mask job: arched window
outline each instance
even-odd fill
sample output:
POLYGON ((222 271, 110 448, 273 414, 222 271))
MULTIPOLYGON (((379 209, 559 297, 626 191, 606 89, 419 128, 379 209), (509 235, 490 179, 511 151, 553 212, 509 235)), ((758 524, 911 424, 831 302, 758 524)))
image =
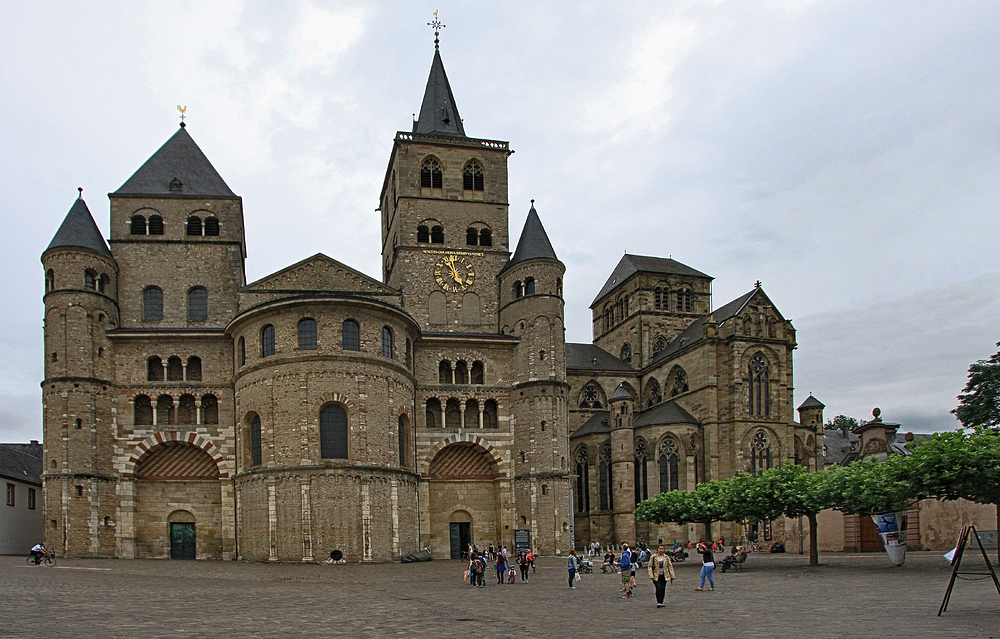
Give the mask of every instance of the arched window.
POLYGON ((428 188, 438 189, 442 188, 442 171, 440 163, 433 157, 426 157, 421 166, 421 188, 428 188))
POLYGON ((45 288, 46 292, 54 290, 55 286, 55 277, 53 269, 49 269, 46 273, 45 280, 45 288))
POLYGON ((469 384, 468 368, 467 364, 463 359, 456 362, 454 373, 454 379, 456 384, 469 384))
POLYGON ((85 283, 85 289, 92 290, 96 290, 96 281, 94 271, 86 270, 84 275, 85 283))
POLYGON ((478 237, 479 237, 477 229, 470 227, 467 230, 466 244, 470 246, 476 246, 478 243, 478 237))
POLYGON ((212 394, 207 394, 201 397, 202 423, 207 424, 219 424, 218 402, 217 397, 212 394))
POLYGON ((172 397, 168 395, 162 395, 158 397, 156 405, 156 411, 155 418, 157 425, 163 426, 175 424, 175 416, 174 405, 172 397))
POLYGON ((684 288, 677 291, 676 296, 677 303, 676 306, 676 310, 680 312, 691 312, 692 308, 692 291, 688 288, 684 288))
POLYGON ((444 244, 444 231, 442 226, 438 225, 431 228, 431 244, 444 244))
POLYGON ((484 364, 480 361, 474 361, 471 370, 471 383, 480 385, 484 384, 484 364))
POLYGON ((417 227, 417 243, 429 243, 429 228, 425 225, 421 225, 417 227))
POLYGON ((275 330, 273 325, 265 325, 261 331, 261 353, 262 357, 267 357, 275 354, 275 330))
POLYGON ((346 351, 360 351, 360 326, 356 321, 348 319, 343 322, 342 327, 342 349, 346 351))
POLYGON ((524 295, 531 295, 535 293, 535 280, 531 277, 527 277, 524 282, 524 295))
POLYGON ((592 409, 598 409, 602 408, 601 395, 600 391, 595 383, 587 383, 581 392, 579 408, 592 409))
POLYGON ((147 381, 164 381, 164 367, 161 358, 157 356, 152 356, 147 361, 147 381))
POLYGON ((439 364, 439 383, 444 384, 450 384, 454 383, 452 372, 452 367, 450 361, 446 360, 442 360, 439 364))
POLYGON ((495 400, 489 399, 484 403, 483 416, 483 428, 487 428, 494 429, 498 428, 498 406, 495 400))
POLYGON ((523 283, 519 280, 514 283, 513 289, 515 298, 519 298, 523 296, 524 292, 523 283))
POLYGON ((202 219, 196 216, 191 216, 187 219, 186 230, 186 234, 189 236, 202 236, 202 219))
POLYGON ((751 474, 754 475, 767 471, 772 467, 772 459, 769 438, 765 431, 760 430, 755 433, 751 442, 751 474))
POLYGON ((391 328, 387 326, 383 326, 381 336, 381 353, 383 357, 390 358, 394 358, 394 336, 391 328))
POLYGON ((673 439, 667 438, 662 441, 660 445, 660 454, 658 462, 659 469, 659 488, 660 492, 667 492, 679 489, 679 464, 678 449, 676 443, 673 439))
POLYGON ((770 416, 769 364, 765 357, 759 351, 751 358, 748 368, 749 389, 748 406, 750 416, 770 416))
POLYGON ((589 458, 587 450, 584 446, 577 451, 576 481, 577 512, 589 512, 590 508, 589 481, 589 458))
POLYGON ((202 360, 197 356, 190 356, 187 361, 186 370, 186 381, 202 381, 202 360))
POLYGON ((206 217, 204 223, 204 236, 220 236, 220 226, 218 218, 214 217, 206 217))
POLYGON ((561 278, 557 278, 556 281, 556 295, 560 297, 562 297, 563 293, 563 284, 561 278))
POLYGON ((466 401, 464 413, 464 428, 479 428, 479 405, 477 400, 471 398, 466 401))
POLYGON ((425 416, 426 428, 434 428, 441 427, 442 423, 441 419, 442 415, 442 409, 440 401, 438 398, 428 398, 426 405, 425 416))
POLYGON ((445 410, 445 427, 449 429, 458 429, 462 427, 462 423, 461 406, 458 399, 454 398, 449 398, 446 403, 445 410))
POLYGON ((398 433, 399 463, 400 467, 406 467, 408 456, 407 452, 409 448, 409 425, 408 420, 405 415, 400 415, 398 419, 398 433))
POLYGON ((320 412, 320 451, 322 459, 348 459, 348 428, 347 413, 341 406, 334 404, 327 404, 320 412))
POLYGON ((600 510, 605 511, 613 510, 612 482, 611 453, 610 444, 606 444, 600 449, 599 460, 599 480, 600 510))
POLYGON ((97 291, 100 293, 105 293, 107 290, 110 282, 110 278, 105 274, 101 274, 97 279, 97 291))
POLYGON ((163 318, 163 293, 160 288, 154 286, 146 288, 143 292, 143 317, 144 321, 161 321, 163 318))
POLYGON ((141 215, 133 215, 130 224, 130 234, 135 235, 146 235, 147 232, 146 221, 145 217, 141 215))
POLYGON ((240 367, 246 365, 246 349, 245 338, 241 336, 238 341, 238 358, 240 367))
POLYGON ((261 438, 262 432, 260 416, 254 414, 250 424, 249 430, 251 465, 256 466, 262 465, 262 443, 261 438))
POLYGON ((149 235, 164 235, 164 225, 162 217, 155 215, 149 216, 148 229, 149 235))
POLYGON ((636 442, 635 447, 634 481, 635 503, 648 499, 648 470, 647 449, 645 441, 641 439, 636 442))
POLYGON ((166 375, 167 373, 167 381, 184 381, 184 371, 183 364, 180 358, 176 356, 168 357, 166 375))
POLYGON ((671 397, 690 391, 686 373, 683 369, 676 365, 672 370, 667 381, 667 386, 671 397))
POLYGON ((480 246, 489 247, 493 246, 492 234, 491 230, 487 228, 480 229, 479 238, 479 242, 480 246))
POLYGON ((208 295, 207 290, 203 287, 194 287, 188 291, 188 317, 189 321, 206 321, 208 318, 208 295))
POLYGON ((620 353, 620 359, 625 362, 631 364, 632 358, 632 354, 631 347, 629 343, 625 343, 622 347, 620 353))
POLYGON ((196 418, 197 412, 194 395, 186 394, 182 394, 179 399, 178 406, 178 424, 188 425, 192 425, 196 423, 196 418))
POLYGON ((463 169, 463 190, 484 191, 484 175, 482 166, 477 160, 469 160, 463 169))
POLYGON ((316 350, 318 346, 317 341, 317 324, 315 320, 311 318, 303 318, 298 323, 298 345, 300 350, 316 350))
POLYGON ((649 407, 662 401, 662 395, 659 383, 655 378, 650 378, 647 383, 646 388, 646 406, 649 407))
POLYGON ((151 401, 149 397, 145 395, 137 395, 133 402, 133 425, 152 425, 153 421, 153 411, 151 401))
POLYGON ((656 286, 654 293, 654 308, 657 310, 669 310, 669 299, 670 289, 666 285, 656 286))

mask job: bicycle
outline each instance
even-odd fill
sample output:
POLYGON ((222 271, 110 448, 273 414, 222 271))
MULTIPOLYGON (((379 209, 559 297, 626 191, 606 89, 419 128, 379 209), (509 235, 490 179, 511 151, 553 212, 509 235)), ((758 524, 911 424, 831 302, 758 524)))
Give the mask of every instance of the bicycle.
POLYGON ((29 554, 29 555, 26 559, 26 561, 29 566, 38 565, 43 565, 47 567, 55 566, 56 562, 55 558, 51 554, 47 554, 43 555, 39 558, 37 563, 34 555, 29 554))

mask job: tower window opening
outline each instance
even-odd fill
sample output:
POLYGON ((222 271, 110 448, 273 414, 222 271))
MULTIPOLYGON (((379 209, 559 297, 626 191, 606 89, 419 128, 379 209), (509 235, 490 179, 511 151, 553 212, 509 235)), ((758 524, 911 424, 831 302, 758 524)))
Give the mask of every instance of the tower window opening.
POLYGON ((482 166, 477 160, 470 160, 465 166, 463 170, 463 189, 470 191, 484 191, 484 175, 482 166))
POLYGON ((346 351, 360 351, 360 326, 355 320, 345 320, 342 325, 342 349, 346 351))
POLYGON ((480 232, 479 242, 480 246, 490 247, 493 245, 492 234, 491 230, 487 228, 482 228, 480 232))
POLYGON ((204 236, 220 236, 220 226, 218 218, 214 217, 206 217, 204 223, 204 236))
POLYGON ((133 215, 130 222, 130 234, 135 235, 147 235, 147 226, 145 217, 141 215, 133 215))
POLYGON ((438 225, 431 228, 431 244, 444 244, 444 231, 442 226, 438 225))
POLYGON ((421 169, 421 188, 442 189, 442 171, 440 163, 434 157, 428 157, 423 162, 421 169))
POLYGON ((194 216, 190 216, 187 221, 186 232, 187 236, 202 236, 202 223, 201 218, 194 216))
POLYGON ((429 243, 429 228, 425 225, 421 225, 417 227, 417 243, 429 243))
POLYGON ((157 215, 149 216, 148 230, 150 235, 164 235, 164 227, 163 218, 157 215))
POLYGON ((475 228, 471 227, 467 229, 467 233, 466 244, 470 246, 475 246, 478 244, 478 240, 479 236, 478 232, 475 228))

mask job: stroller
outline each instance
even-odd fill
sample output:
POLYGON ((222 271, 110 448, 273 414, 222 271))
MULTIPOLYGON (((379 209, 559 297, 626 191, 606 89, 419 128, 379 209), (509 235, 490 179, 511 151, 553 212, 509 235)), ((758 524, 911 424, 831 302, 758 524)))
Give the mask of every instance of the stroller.
POLYGON ((582 560, 578 559, 577 566, 577 572, 583 574, 589 574, 593 573, 593 562, 588 560, 582 560))

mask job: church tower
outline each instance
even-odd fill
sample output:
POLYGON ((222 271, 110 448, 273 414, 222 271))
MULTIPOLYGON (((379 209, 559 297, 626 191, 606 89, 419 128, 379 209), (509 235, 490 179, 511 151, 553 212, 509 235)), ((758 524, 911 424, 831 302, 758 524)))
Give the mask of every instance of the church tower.
POLYGON ((118 325, 118 265, 101 234, 82 196, 78 197, 41 259, 45 273, 45 319, 44 328, 45 360, 43 389, 43 426, 45 449, 43 480, 45 499, 45 544, 61 554, 114 556, 115 550, 114 528, 105 525, 116 516, 116 491, 112 469, 114 394, 113 352, 105 331, 118 325))
POLYGON ((384 282, 403 291, 403 305, 425 332, 497 332, 498 294, 495 274, 504 266, 509 255, 507 157, 511 154, 508 142, 467 137, 437 45, 419 114, 411 132, 397 132, 380 196, 384 282))

